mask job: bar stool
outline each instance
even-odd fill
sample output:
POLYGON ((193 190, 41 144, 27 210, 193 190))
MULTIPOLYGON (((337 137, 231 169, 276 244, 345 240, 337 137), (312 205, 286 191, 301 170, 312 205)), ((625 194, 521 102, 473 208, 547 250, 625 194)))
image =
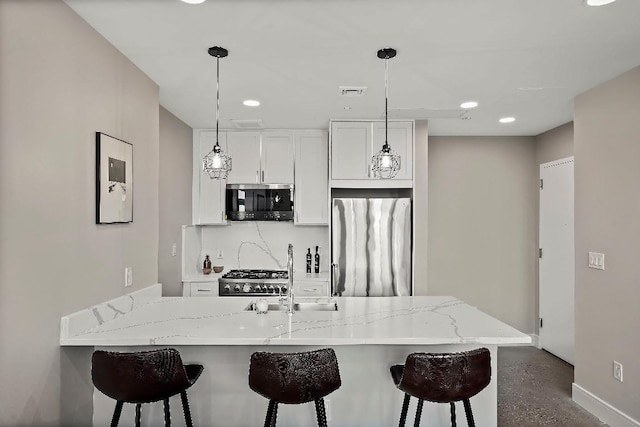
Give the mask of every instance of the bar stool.
POLYGON ((268 406, 264 427, 275 427, 276 423, 278 404, 300 404, 314 401, 316 411, 318 426, 326 427, 327 423, 324 402, 323 398, 337 389, 341 386, 341 382, 337 360, 334 350, 329 348, 307 352, 287 353, 254 352, 251 357, 249 375, 249 387, 255 392, 270 400, 268 406))
POLYGON ((405 425, 410 396, 418 398, 414 427, 419 426, 424 401, 450 404, 452 427, 456 426, 455 402, 462 401, 464 405, 468 427, 475 427, 473 416, 469 399, 477 394, 489 384, 491 377, 491 359, 489 349, 481 348, 465 352, 432 354, 428 353, 413 353, 408 355, 404 365, 395 365, 390 368, 391 375, 396 387, 405 393, 399 424, 400 427, 405 425))
POLYGON ((179 352, 172 348, 158 350, 124 353, 103 351, 99 350, 94 352, 92 358, 92 378, 94 386, 103 393, 117 402, 113 415, 111 426, 117 427, 124 402, 136 404, 136 414, 135 423, 136 427, 140 427, 141 409, 141 404, 160 401, 164 401, 165 426, 170 426, 170 419, 169 398, 180 392, 185 419, 187 426, 192 427, 192 423, 186 391, 191 386, 195 383, 203 370, 203 366, 195 364, 183 365, 179 352))

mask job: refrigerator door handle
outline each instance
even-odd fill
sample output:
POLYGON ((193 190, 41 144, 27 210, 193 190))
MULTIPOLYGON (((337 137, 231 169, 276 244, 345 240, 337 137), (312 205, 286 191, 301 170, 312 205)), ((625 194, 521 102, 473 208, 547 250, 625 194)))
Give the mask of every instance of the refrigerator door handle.
MULTIPOLYGON (((335 290, 335 286, 337 285, 336 271, 338 268, 338 264, 336 263, 332 263, 331 266, 331 272, 332 280, 331 282, 332 290, 335 290)), ((336 291, 332 292, 333 295, 336 295, 336 291)))

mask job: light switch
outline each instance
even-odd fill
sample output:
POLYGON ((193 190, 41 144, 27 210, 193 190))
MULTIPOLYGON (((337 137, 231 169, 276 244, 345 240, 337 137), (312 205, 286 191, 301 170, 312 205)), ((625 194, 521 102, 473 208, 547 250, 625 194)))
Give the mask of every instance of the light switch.
POLYGON ((604 254, 601 253, 589 252, 588 263, 588 267, 590 268, 604 270, 604 254))

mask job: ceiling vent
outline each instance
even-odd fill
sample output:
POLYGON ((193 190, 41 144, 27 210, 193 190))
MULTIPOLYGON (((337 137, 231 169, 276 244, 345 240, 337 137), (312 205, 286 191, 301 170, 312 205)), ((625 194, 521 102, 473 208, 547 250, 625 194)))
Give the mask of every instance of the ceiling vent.
POLYGON ((388 111, 388 118, 391 119, 460 119, 466 114, 467 110, 457 108, 449 109, 412 108, 407 108, 405 109, 392 109, 388 111))
POLYGON ((351 97, 361 97, 365 95, 367 88, 367 87, 345 86, 340 86, 339 89, 339 94, 340 96, 351 97))
POLYGON ((236 128, 241 129, 264 129, 265 127, 263 121, 260 119, 230 119, 236 128))

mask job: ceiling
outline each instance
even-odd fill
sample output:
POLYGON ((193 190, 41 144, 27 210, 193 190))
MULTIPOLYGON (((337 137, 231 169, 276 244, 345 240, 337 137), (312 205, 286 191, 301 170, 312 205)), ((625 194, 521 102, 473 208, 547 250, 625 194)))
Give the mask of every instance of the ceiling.
POLYGON ((160 86, 160 104, 193 128, 215 128, 215 85, 216 59, 208 55, 207 48, 216 45, 229 49, 229 57, 220 60, 220 128, 235 128, 233 120, 261 119, 266 128, 328 128, 328 119, 375 119, 384 117, 384 61, 376 57, 378 48, 395 47, 399 55, 389 61, 389 118, 403 117, 429 120, 430 135, 536 135, 572 120, 574 96, 640 64, 640 0, 623 0, 601 7, 586 7, 582 0, 209 0, 196 6, 177 0, 65 0, 67 4, 160 86), (363 97, 340 97, 339 86, 367 86, 363 97), (473 110, 461 110, 460 102, 473 99, 481 104, 473 110), (262 105, 252 108, 241 105, 244 99, 258 99, 262 105), (517 120, 509 124, 498 124, 499 117, 512 116, 517 120))

